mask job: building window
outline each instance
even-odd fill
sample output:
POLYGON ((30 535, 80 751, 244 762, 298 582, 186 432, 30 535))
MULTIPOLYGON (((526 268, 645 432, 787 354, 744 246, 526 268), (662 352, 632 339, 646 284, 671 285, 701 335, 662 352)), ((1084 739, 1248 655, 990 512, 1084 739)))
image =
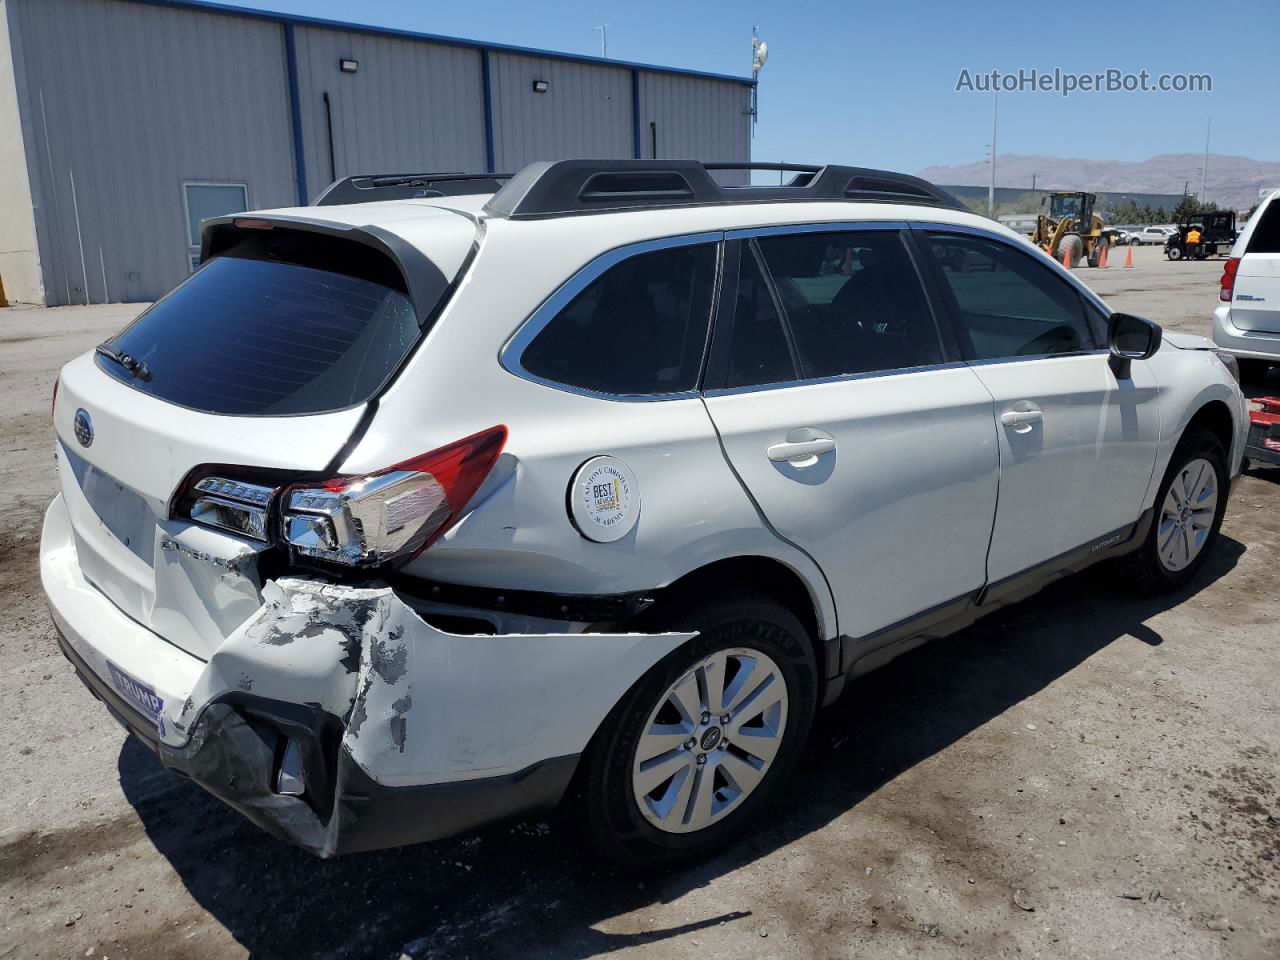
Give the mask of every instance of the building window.
POLYGON ((191 261, 193 272, 199 261, 200 239, 200 224, 202 220, 248 210, 246 185, 242 183, 187 182, 183 185, 190 247, 192 254, 191 261))

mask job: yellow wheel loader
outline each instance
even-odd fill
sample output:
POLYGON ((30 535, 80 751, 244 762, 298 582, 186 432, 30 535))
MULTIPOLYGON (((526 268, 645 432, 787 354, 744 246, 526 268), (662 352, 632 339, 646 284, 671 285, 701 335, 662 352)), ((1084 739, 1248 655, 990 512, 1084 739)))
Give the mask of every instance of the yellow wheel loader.
POLYGON ((1048 212, 1039 214, 1032 241, 1068 268, 1075 268, 1083 259, 1092 267, 1097 267, 1103 250, 1110 242, 1104 231, 1102 219, 1093 211, 1097 196, 1091 193, 1056 191, 1042 199, 1042 206, 1048 206, 1048 212))

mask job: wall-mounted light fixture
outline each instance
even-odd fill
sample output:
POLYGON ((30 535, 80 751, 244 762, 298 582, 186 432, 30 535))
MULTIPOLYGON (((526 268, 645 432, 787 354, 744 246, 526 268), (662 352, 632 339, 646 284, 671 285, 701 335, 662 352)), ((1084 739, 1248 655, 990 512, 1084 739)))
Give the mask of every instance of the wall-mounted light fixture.
POLYGON ((354 74, 358 72, 359 64, 356 59, 344 59, 339 60, 339 68, 341 72, 354 74))
POLYGON ((532 90, 536 93, 544 93, 548 91, 549 87, 549 83, 544 80, 534 80, 532 83, 532 90))

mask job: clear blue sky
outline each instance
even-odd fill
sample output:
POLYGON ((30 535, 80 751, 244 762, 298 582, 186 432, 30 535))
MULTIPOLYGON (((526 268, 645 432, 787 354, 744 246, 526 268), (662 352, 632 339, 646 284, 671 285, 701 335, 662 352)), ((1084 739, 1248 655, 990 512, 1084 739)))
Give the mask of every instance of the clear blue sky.
POLYGON ((1022 67, 1083 73, 1106 70, 1210 73, 1213 93, 1077 93, 1066 99, 1052 92, 1001 94, 998 152, 1138 161, 1160 153, 1202 152, 1207 118, 1213 115, 1211 152, 1280 161, 1280 2, 1273 0, 1194 2, 1167 0, 940 2, 933 0, 809 0, 803 3, 703 0, 609 2, 485 0, 469 3, 404 0, 243 0, 239 5, 585 54, 600 52, 596 24, 609 23, 609 57, 743 75, 750 73, 750 36, 753 23, 770 46, 769 61, 761 76, 759 122, 753 158, 842 162, 914 172, 930 164, 982 161, 990 140, 991 94, 954 92, 960 70, 1015 72, 1022 67))

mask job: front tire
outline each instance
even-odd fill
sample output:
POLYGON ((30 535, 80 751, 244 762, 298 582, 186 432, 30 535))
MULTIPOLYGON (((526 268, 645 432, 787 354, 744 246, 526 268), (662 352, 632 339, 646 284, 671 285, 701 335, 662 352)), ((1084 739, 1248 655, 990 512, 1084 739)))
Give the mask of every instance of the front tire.
POLYGON ((1185 435, 1175 451, 1156 498, 1151 529, 1133 560, 1139 585, 1146 592, 1165 592, 1180 589, 1192 579, 1204 563, 1216 540, 1223 520, 1230 485, 1225 452, 1216 436, 1207 430, 1198 428, 1185 435))
POLYGON ((644 625, 644 629, 699 630, 695 638, 660 661, 638 681, 611 712, 584 756, 583 802, 592 841, 608 858, 630 868, 662 869, 705 857, 741 834, 775 796, 796 765, 811 726, 816 706, 818 670, 813 648, 800 621, 789 609, 773 600, 745 594, 681 608, 644 625))
POLYGON ((1084 247, 1082 238, 1077 234, 1067 234, 1062 241, 1062 247, 1063 253, 1061 261, 1066 268, 1073 269, 1079 264, 1083 255, 1084 247))

